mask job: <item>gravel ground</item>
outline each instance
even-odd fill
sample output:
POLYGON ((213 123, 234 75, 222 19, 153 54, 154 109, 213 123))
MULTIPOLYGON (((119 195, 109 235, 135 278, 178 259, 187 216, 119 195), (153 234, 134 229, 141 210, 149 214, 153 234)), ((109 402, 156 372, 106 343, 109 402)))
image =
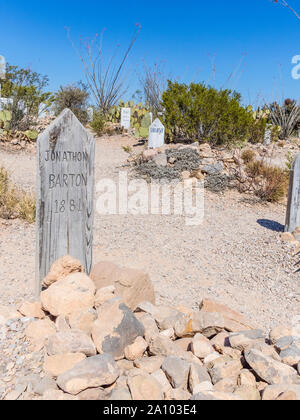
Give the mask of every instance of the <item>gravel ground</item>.
MULTIPOLYGON (((231 191, 221 196, 209 192, 205 192, 205 218, 202 225, 194 227, 186 226, 184 218, 172 216, 104 216, 96 215, 94 230, 94 261, 109 260, 125 266, 142 269, 149 272, 155 285, 158 302, 189 305, 196 308, 204 297, 213 298, 245 314, 258 326, 266 330, 278 324, 290 324, 292 319, 299 314, 300 300, 299 273, 297 273, 297 257, 293 257, 293 249, 291 245, 281 243, 279 236, 285 216, 285 205, 248 204, 238 192, 231 191)), ((34 280, 35 237, 34 226, 18 221, 2 221, 0 227, 0 305, 17 304, 24 298, 30 297, 34 280)), ((116 178, 121 167, 125 164, 128 155, 123 151, 122 146, 134 145, 134 139, 119 137, 98 139, 96 146, 96 180, 106 177, 116 178)), ((0 164, 8 168, 15 183, 28 190, 33 190, 35 183, 35 157, 33 153, 20 152, 16 154, 0 150, 0 164)), ((142 146, 135 146, 136 151, 142 146)))

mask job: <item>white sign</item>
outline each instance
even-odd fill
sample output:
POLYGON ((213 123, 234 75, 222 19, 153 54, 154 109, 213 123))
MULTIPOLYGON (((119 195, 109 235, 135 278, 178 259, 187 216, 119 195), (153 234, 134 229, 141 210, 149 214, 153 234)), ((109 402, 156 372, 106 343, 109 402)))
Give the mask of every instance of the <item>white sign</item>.
POLYGON ((128 130, 130 129, 131 110, 130 108, 122 108, 121 111, 121 127, 122 127, 128 130))
POLYGON ((0 56, 0 79, 5 79, 6 75, 6 61, 4 57, 2 56, 0 56))
POLYGON ((157 118, 152 124, 149 129, 149 136, 148 147, 151 148, 158 148, 164 145, 165 129, 163 125, 159 119, 157 118))

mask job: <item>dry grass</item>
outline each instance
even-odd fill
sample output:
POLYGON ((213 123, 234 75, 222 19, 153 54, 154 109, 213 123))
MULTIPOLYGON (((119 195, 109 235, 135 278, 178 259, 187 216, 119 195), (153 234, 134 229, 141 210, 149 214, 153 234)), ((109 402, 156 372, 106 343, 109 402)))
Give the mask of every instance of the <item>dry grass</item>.
POLYGON ((250 149, 245 149, 247 150, 244 150, 241 156, 245 164, 247 164, 254 161, 256 155, 254 151, 250 149))
POLYGON ((288 172, 278 167, 268 165, 261 161, 255 161, 247 164, 247 172, 249 177, 252 178, 252 182, 255 188, 255 193, 262 201, 275 202, 280 202, 288 193, 289 177, 288 172))
POLYGON ((35 220, 35 196, 28 194, 12 185, 9 179, 8 172, 2 167, 0 167, 0 218, 7 219, 13 219, 20 218, 32 224, 35 220))

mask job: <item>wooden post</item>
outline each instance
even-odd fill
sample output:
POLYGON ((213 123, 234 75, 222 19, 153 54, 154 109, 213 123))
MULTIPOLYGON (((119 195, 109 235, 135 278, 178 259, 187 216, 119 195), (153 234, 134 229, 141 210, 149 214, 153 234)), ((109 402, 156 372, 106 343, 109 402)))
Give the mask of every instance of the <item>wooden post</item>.
POLYGON ((290 174, 289 192, 287 209, 285 231, 292 233, 296 228, 300 226, 300 154, 298 154, 293 164, 290 174))
POLYGON ((39 294, 41 289, 41 282, 48 273, 53 262, 67 254, 80 260, 89 275, 92 265, 93 223, 94 209, 93 203, 94 189, 94 166, 95 144, 93 136, 85 129, 70 110, 66 109, 61 114, 39 137, 37 141, 37 198, 36 221, 36 293, 39 294))

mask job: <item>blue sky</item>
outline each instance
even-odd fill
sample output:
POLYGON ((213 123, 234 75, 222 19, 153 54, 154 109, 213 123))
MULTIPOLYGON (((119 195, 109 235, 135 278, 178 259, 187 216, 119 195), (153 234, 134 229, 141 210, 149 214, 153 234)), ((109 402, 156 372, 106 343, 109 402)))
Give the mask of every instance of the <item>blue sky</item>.
MULTIPOLYGON (((300 54, 300 22, 290 11, 272 3, 268 0, 200 0, 128 1, 76 0, 43 2, 35 0, 0 0, 0 55, 4 55, 9 63, 25 67, 29 65, 33 69, 50 77, 50 90, 56 90, 60 86, 84 79, 82 68, 67 38, 65 27, 69 27, 74 41, 79 42, 80 36, 91 37, 106 27, 104 42, 106 56, 113 53, 118 43, 124 50, 129 43, 137 21, 142 25, 142 30, 128 62, 130 72, 128 79, 131 93, 138 89, 138 73, 142 71, 144 59, 149 65, 159 62, 164 62, 165 73, 182 81, 210 81, 213 85, 211 60, 215 55, 215 83, 217 87, 225 86, 242 92, 244 103, 256 104, 262 99, 268 101, 279 99, 283 96, 296 98, 300 97, 300 80, 295 80, 291 77, 292 57, 300 54), (237 67, 243 59, 238 75, 226 84, 228 77, 237 67)), ((290 0, 290 4, 300 11, 300 0, 290 0)))

